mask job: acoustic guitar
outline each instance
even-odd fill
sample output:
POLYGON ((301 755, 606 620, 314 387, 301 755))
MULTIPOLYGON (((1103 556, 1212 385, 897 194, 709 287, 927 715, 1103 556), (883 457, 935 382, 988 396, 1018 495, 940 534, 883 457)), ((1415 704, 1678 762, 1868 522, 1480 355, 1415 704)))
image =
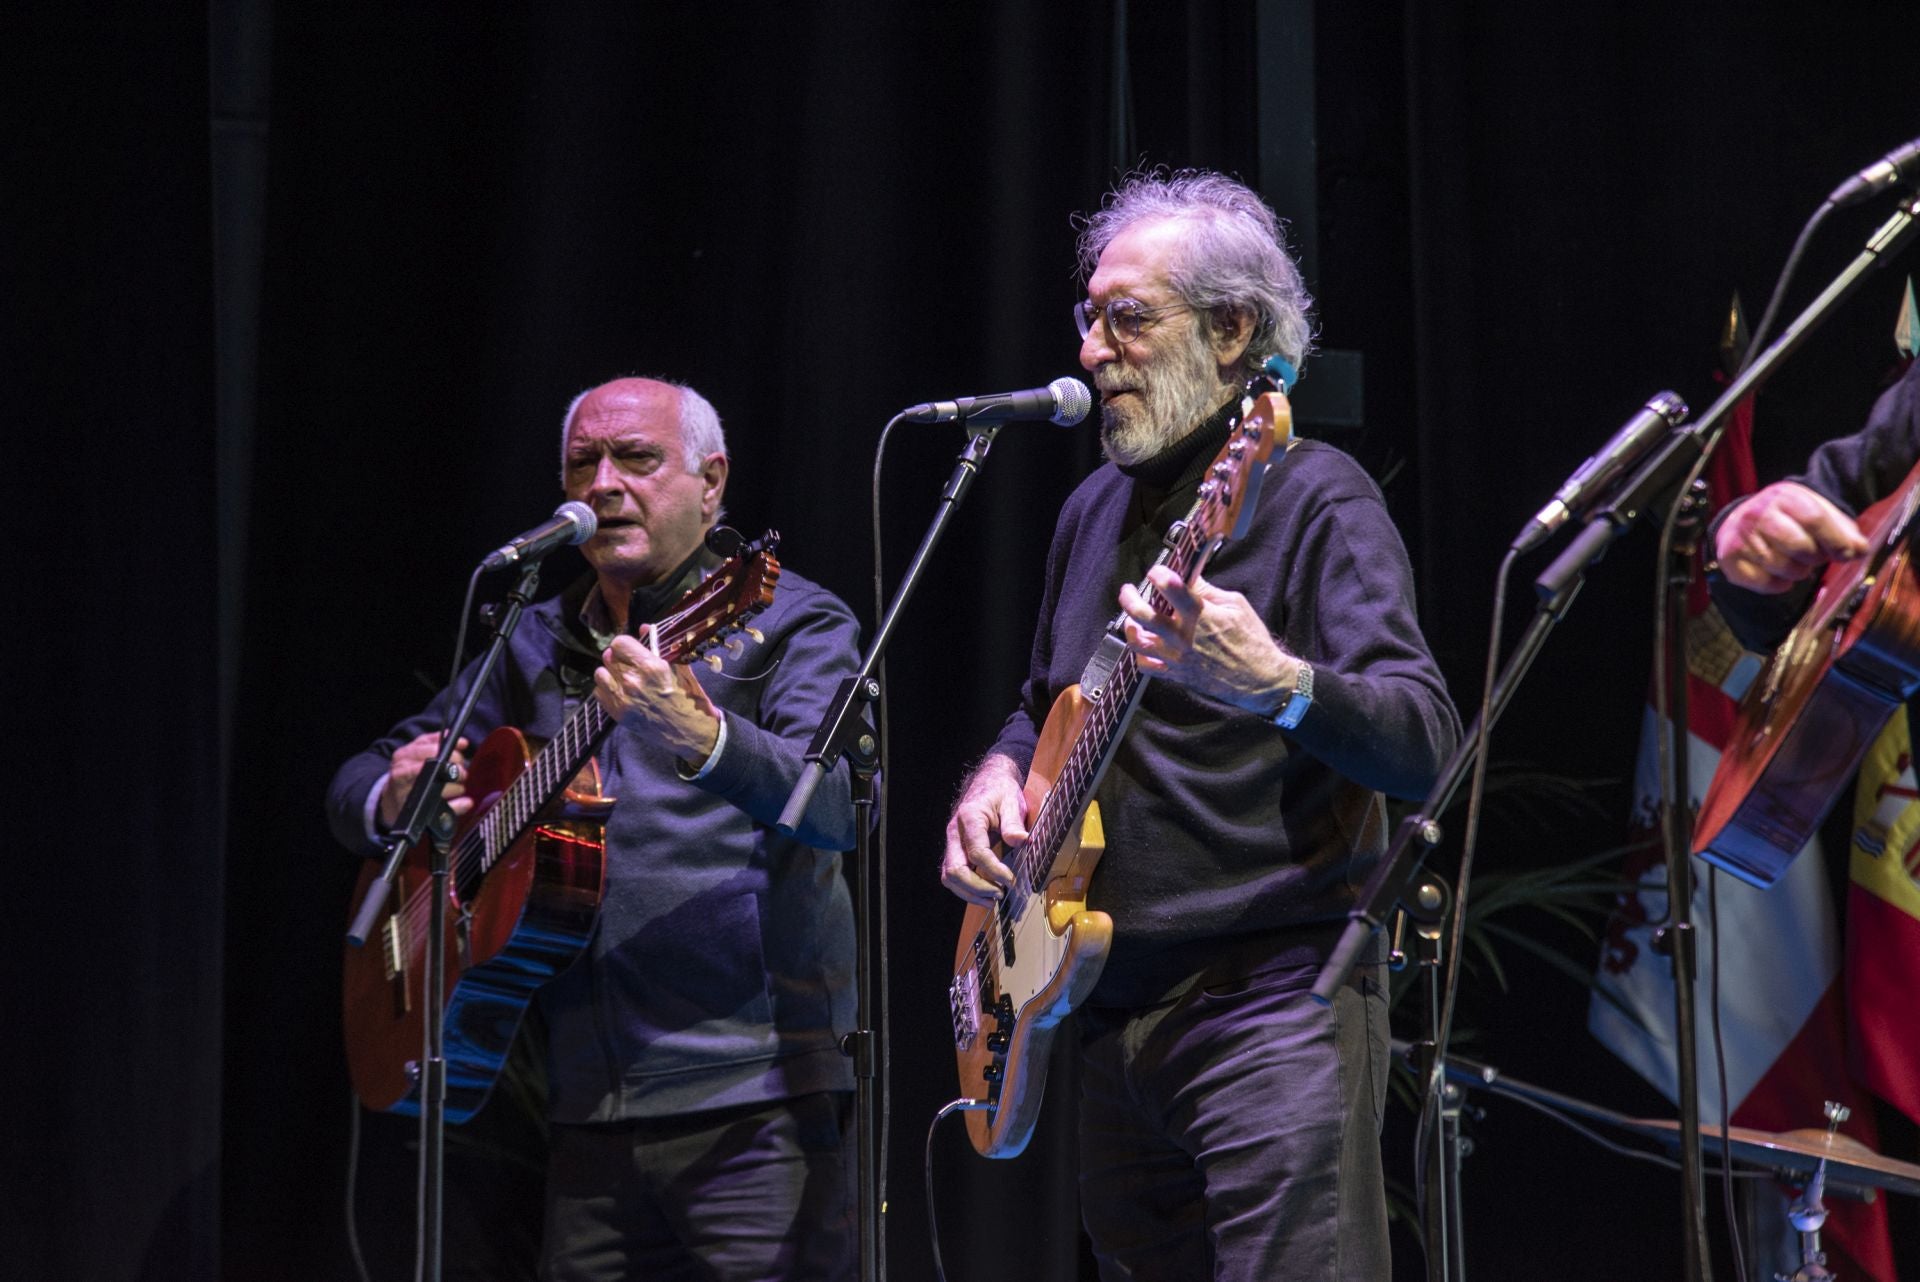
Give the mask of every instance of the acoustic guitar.
MULTIPOLYGON (((444 1026, 447 1119, 464 1122, 479 1110, 493 1087, 534 991, 574 962, 593 931, 603 890, 604 822, 615 800, 601 795, 594 754, 616 725, 592 695, 581 700, 554 738, 539 748, 516 728, 504 727, 489 734, 472 756, 465 785, 475 804, 454 828, 449 855, 444 1026)), ((344 1026, 351 1082, 361 1102, 373 1110, 418 1113, 425 1023, 425 947, 433 892, 427 841, 408 852, 378 922, 363 946, 346 948, 343 979, 344 1026)), ((659 657, 680 664, 702 657, 718 668, 722 656, 707 652, 725 642, 737 650, 748 619, 771 602, 781 568, 774 554, 780 537, 771 531, 727 560, 651 627, 659 657)), ((378 875, 379 862, 369 860, 351 902, 359 904, 378 875)))
POLYGON ((1756 887, 1770 887, 1811 839, 1893 713, 1920 688, 1920 580, 1916 580, 1911 545, 1916 508, 1920 508, 1920 464, 1893 494, 1868 508, 1858 522, 1870 545, 1863 557, 1829 565, 1810 607, 1743 698, 1732 735, 1712 780, 1695 827, 1694 853, 1756 887))
MULTIPOLYGON (((1111 918, 1086 909, 1087 886, 1105 846, 1095 791, 1149 679, 1137 669, 1132 651, 1110 633, 1101 654, 1110 664, 1097 684, 1079 683, 1062 692, 1048 712, 1024 786, 1030 838, 1006 857, 1016 883, 992 906, 968 905, 963 919, 949 998, 962 1094, 989 1105, 966 1114, 970 1140, 983 1157, 1010 1158, 1025 1150, 1039 1113, 1050 1044, 1059 1022, 1093 990, 1112 942, 1111 918)), ((1159 561, 1189 580, 1228 538, 1244 536, 1269 459, 1291 436, 1290 406, 1277 386, 1261 378, 1243 401, 1241 415, 1202 483, 1194 507, 1171 534, 1159 561)), ((1141 593, 1161 605, 1158 593, 1142 580, 1141 593)))

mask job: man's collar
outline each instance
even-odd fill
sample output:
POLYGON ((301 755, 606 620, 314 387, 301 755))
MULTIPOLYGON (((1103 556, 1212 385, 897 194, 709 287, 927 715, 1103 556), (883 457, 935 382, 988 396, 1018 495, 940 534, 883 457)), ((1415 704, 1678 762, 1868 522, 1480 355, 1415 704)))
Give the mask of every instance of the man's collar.
MULTIPOLYGON (((628 633, 635 631, 640 624, 653 622, 707 576, 723 559, 702 544, 669 575, 658 583, 634 588, 628 597, 628 633)), ((578 620, 602 650, 618 635, 599 580, 595 579, 579 609, 578 620)))

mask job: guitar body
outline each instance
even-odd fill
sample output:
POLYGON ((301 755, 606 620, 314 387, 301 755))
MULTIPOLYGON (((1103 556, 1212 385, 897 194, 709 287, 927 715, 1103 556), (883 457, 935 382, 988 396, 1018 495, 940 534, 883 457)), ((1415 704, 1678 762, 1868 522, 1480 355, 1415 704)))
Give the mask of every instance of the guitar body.
MULTIPOLYGON (((1108 915, 1085 910, 1086 886, 1105 847, 1096 802, 1088 808, 1063 846, 1054 866, 1059 874, 1014 912, 969 904, 964 917, 955 962, 954 1010, 958 1067, 963 1095, 992 1102, 992 1108, 966 1113, 969 1137, 981 1156, 1009 1159, 1023 1151, 1031 1137, 1043 1095, 1047 1059, 1057 1025, 1093 990, 1111 945, 1112 927, 1108 915)), ((1036 816, 1088 714, 1089 703, 1076 685, 1063 692, 1049 711, 1024 788, 1028 814, 1036 816)))
POLYGON ((1704 800, 1695 830, 1695 854, 1755 886, 1770 887, 1811 839, 1890 717, 1920 686, 1920 590, 1909 545, 1920 488, 1919 465, 1896 492, 1861 514, 1860 524, 1870 550, 1856 561, 1830 565, 1809 609, 1743 699, 1732 736, 1704 800))
MULTIPOLYGON (((597 767, 590 760, 548 815, 530 825, 491 867, 453 880, 445 910, 447 1118, 465 1122, 484 1104, 535 990, 573 963, 592 934, 603 889, 604 819, 614 802, 599 795, 597 767)), ((383 912, 364 946, 345 950, 343 1007, 350 1076, 361 1102, 379 1111, 419 1112, 418 1079, 425 1033, 425 947, 432 890, 428 842, 409 850, 383 912)), ((471 758, 466 791, 477 803, 459 822, 452 838, 455 851, 534 759, 533 745, 517 729, 503 728, 488 736, 471 758)), ((358 904, 379 873, 378 861, 368 861, 352 902, 358 904)))

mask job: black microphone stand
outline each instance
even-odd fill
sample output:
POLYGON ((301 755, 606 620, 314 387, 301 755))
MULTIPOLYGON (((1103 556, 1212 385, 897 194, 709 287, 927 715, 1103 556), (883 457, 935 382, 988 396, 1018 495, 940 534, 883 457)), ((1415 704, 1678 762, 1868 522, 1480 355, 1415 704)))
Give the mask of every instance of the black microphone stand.
POLYGON ((1691 836, 1694 818, 1688 762, 1690 726, 1686 640, 1686 608, 1698 536, 1706 518, 1706 485, 1696 479, 1680 497, 1673 516, 1675 534, 1663 569, 1666 628, 1654 644, 1664 648, 1668 714, 1661 731, 1668 745, 1666 770, 1662 774, 1661 813, 1667 887, 1667 922, 1654 932, 1654 950, 1668 954, 1674 986, 1676 1099, 1679 1114, 1680 1152, 1688 1282, 1700 1282, 1712 1276, 1705 1221, 1703 1155, 1699 1132, 1697 1015, 1698 936, 1692 922, 1693 876, 1691 862, 1691 836))
POLYGON ((387 901, 406 854, 429 834, 430 908, 425 946, 423 1059, 416 1074, 421 1110, 420 1182, 420 1275, 427 1282, 439 1282, 443 1255, 443 1199, 446 1068, 444 1046, 446 907, 451 892, 448 853, 455 823, 441 790, 450 777, 448 765, 482 691, 502 655, 540 579, 538 560, 525 564, 495 627, 494 636, 459 707, 444 729, 438 753, 416 778, 393 832, 385 839, 387 857, 379 877, 371 883, 349 929, 347 943, 363 948, 381 909, 387 901))
MULTIPOLYGON (((1748 368, 1735 378, 1697 423, 1673 432, 1535 583, 1543 604, 1490 693, 1490 720, 1498 718, 1557 618, 1565 611, 1583 581, 1584 572, 1644 511, 1666 511, 1668 499, 1705 465, 1736 405, 1757 389, 1864 278, 1903 245, 1920 215, 1920 198, 1911 197, 1870 236, 1863 250, 1748 368)), ((1425 854, 1440 840, 1439 825, 1429 817, 1443 811, 1470 768, 1479 724, 1477 719, 1420 809, 1403 820, 1390 847, 1349 916, 1348 926, 1312 990, 1314 998, 1328 1005, 1394 904, 1405 901, 1425 854)), ((1692 1228, 1703 1219, 1698 1210, 1699 1137, 1697 1127, 1680 1139, 1694 1148, 1687 1185, 1688 1282, 1707 1278, 1704 1244, 1692 1228)), ((1691 956, 1690 879, 1684 887, 1669 886, 1670 939, 1691 956), (1689 899, 1674 898, 1680 888, 1689 899)), ((1670 835, 1689 832, 1692 820, 1673 817, 1677 794, 1665 792, 1662 831, 1670 835)), ((1694 1053, 1693 1027, 1675 1028, 1681 1055, 1694 1053)), ((1676 982, 1676 1023, 1692 1016, 1691 992, 1683 1000, 1676 982)), ((1686 867, 1685 854, 1668 865, 1686 867)), ((1435 1050, 1444 1065, 1445 1046, 1435 1050)))
POLYGON ((856 1080, 856 1124, 858 1137, 861 1282, 874 1282, 885 1277, 885 1255, 877 1177, 879 1043, 872 1027, 882 1015, 874 1003, 875 962, 881 922, 875 912, 869 883, 872 780, 880 756, 877 732, 865 717, 865 707, 878 702, 881 689, 876 673, 898 621, 919 582, 931 554, 978 473, 999 430, 999 424, 967 425, 968 440, 941 494, 939 506, 855 674, 842 682, 832 707, 807 749, 806 764, 777 823, 781 831, 791 834, 800 826, 817 785, 845 754, 854 776, 858 826, 855 851, 857 1028, 843 1040, 843 1050, 853 1058, 856 1080))

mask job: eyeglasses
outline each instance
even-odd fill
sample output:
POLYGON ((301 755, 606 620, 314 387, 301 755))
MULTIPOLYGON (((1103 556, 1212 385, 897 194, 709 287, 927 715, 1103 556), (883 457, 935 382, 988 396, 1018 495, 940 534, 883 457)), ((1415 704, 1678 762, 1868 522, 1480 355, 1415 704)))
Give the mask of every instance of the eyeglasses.
POLYGON ((1125 345, 1138 340, 1146 328, 1167 316, 1180 311, 1191 310, 1191 306, 1183 303, 1150 309, 1132 298, 1118 298, 1099 309, 1088 299, 1074 305, 1074 319, 1080 336, 1083 340, 1090 334, 1097 318, 1104 317, 1108 332, 1116 344, 1125 345))

